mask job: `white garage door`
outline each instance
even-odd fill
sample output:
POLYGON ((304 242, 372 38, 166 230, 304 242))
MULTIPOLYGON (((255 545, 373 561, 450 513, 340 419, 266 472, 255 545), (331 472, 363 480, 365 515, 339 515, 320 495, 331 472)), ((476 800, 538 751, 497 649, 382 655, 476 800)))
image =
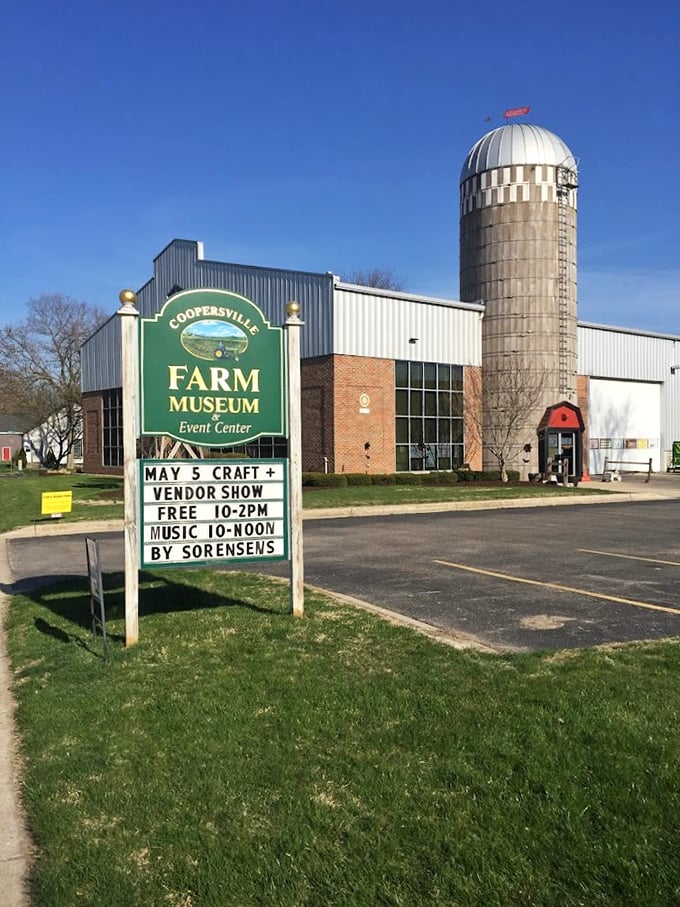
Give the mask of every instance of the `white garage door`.
POLYGON ((643 469, 651 457, 653 471, 661 470, 660 441, 661 407, 660 400, 660 384, 590 378, 589 386, 588 421, 589 447, 589 471, 596 474, 602 473, 605 458, 626 463, 621 469, 643 469))

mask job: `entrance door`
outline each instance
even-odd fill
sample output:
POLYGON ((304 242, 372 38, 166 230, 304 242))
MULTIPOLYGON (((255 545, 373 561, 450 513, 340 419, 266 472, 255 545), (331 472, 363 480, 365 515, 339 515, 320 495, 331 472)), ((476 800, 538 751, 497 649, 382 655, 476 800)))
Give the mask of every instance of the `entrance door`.
POLYGON ((574 475, 575 458, 576 432, 572 430, 550 430, 548 433, 548 461, 552 463, 556 463, 564 459, 568 460, 568 475, 574 475))

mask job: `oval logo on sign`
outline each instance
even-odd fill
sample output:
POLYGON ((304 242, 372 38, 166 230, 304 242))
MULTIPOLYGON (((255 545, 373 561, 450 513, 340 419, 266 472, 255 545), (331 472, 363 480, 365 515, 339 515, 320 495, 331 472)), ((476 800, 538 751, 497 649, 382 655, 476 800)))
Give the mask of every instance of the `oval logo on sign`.
POLYGON ((223 321, 213 320, 203 320, 192 323, 185 327, 180 336, 181 343, 185 350, 197 358, 208 360, 229 360, 238 361, 239 357, 245 352, 248 346, 248 336, 237 326, 223 321))

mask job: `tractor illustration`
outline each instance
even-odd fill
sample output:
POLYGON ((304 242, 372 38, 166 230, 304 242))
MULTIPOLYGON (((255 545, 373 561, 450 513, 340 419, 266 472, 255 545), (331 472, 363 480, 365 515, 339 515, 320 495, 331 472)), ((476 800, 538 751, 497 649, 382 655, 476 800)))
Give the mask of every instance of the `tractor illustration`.
POLYGON ((227 358, 235 360, 233 361, 238 361, 239 357, 235 351, 228 350, 225 345, 223 341, 219 341, 214 351, 214 358, 219 359, 227 358))

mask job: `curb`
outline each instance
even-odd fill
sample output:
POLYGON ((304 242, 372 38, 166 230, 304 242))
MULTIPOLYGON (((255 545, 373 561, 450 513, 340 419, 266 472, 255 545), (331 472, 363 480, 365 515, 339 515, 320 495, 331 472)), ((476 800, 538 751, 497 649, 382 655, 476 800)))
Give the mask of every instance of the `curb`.
POLYGON ((18 528, 4 533, 0 538, 4 539, 23 538, 30 538, 79 534, 86 534, 92 532, 110 532, 123 531, 125 522, 121 519, 74 522, 38 524, 18 528))
POLYGON ((351 517, 377 516, 482 510, 533 508, 555 506, 565 506, 626 503, 641 501, 659 501, 675 499, 680 495, 671 496, 649 492, 618 492, 584 495, 571 498, 561 498, 548 496, 539 498, 515 498, 499 500, 458 501, 414 504, 362 506, 354 506, 342 508, 329 508, 309 509, 303 513, 303 520, 312 520, 351 517))
MULTIPOLYGON (((360 505, 337 508, 306 509, 303 513, 303 521, 354 517, 379 516, 481 510, 526 508, 626 503, 638 501, 660 501, 680 498, 680 493, 671 495, 644 491, 636 492, 619 490, 565 498, 552 496, 495 500, 458 501, 386 505, 360 505)), ((2 538, 29 538, 103 532, 123 532, 124 520, 119 518, 107 520, 94 520, 75 522, 42 522, 8 531, 0 536, 2 538)))

